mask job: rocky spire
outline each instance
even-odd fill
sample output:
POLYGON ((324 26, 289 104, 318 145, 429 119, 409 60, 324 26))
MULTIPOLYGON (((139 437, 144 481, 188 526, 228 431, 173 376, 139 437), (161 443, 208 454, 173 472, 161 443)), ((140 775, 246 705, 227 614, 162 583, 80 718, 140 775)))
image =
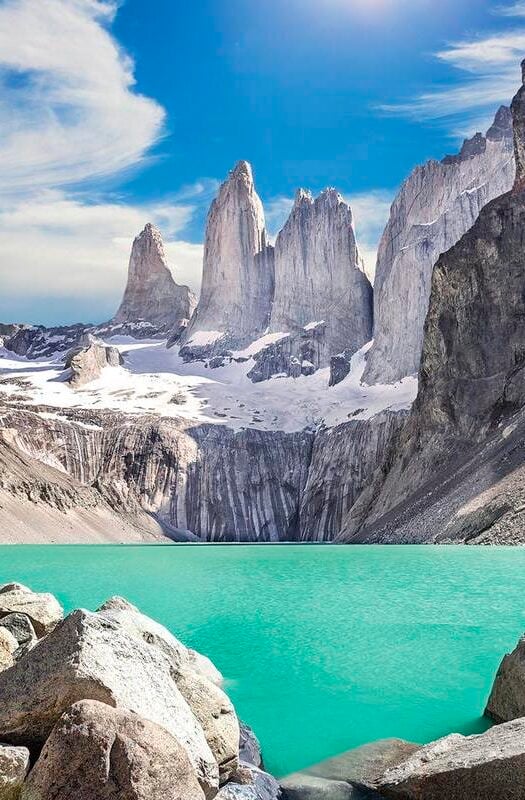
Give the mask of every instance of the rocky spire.
POLYGON ((521 65, 522 73, 522 85, 514 98, 512 102, 511 109, 513 118, 514 136, 514 150, 516 165, 516 172, 514 189, 520 191, 525 189, 525 60, 523 60, 521 65))
POLYGON ((221 186, 217 197, 213 202, 209 211, 206 229, 201 294, 198 307, 182 341, 188 345, 200 343, 209 344, 214 336, 231 345, 245 343, 260 336, 268 326, 274 284, 273 249, 267 243, 263 206, 255 190, 251 166, 247 161, 240 161, 230 173, 228 178, 221 186))
POLYGON ((368 383, 391 383, 418 372, 422 348, 424 324, 429 302, 432 271, 439 256, 455 244, 471 228, 484 204, 512 188, 515 171, 512 143, 511 115, 508 109, 500 108, 486 136, 478 134, 464 143, 459 154, 447 157, 440 162, 432 160, 414 170, 402 186, 391 208, 390 217, 379 246, 374 287, 374 344, 369 354, 364 380, 368 383))
POLYGON ((117 323, 130 323, 145 321, 161 327, 169 327, 182 318, 190 318, 196 302, 194 295, 187 286, 178 285, 174 280, 168 266, 160 231, 152 223, 147 223, 144 229, 134 240, 129 261, 128 279, 122 302, 112 322, 117 323))
POLYGON ((274 331, 295 331, 311 323, 324 321, 326 325, 327 349, 331 355, 347 350, 354 352, 372 337, 372 288, 363 270, 356 243, 351 208, 334 188, 327 188, 314 200, 310 193, 302 189, 297 192, 291 214, 277 238, 275 248, 275 294, 270 327, 274 331))

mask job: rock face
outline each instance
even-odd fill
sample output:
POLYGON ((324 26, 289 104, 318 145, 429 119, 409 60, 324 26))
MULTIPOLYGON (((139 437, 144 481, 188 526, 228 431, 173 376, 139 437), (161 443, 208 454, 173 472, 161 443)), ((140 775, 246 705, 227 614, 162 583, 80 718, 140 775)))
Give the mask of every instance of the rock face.
POLYGON ((324 322, 326 330, 326 345, 328 357, 347 349, 354 353, 370 340, 372 333, 372 288, 364 270, 356 245, 351 209, 335 189, 327 189, 314 200, 309 192, 299 190, 290 216, 277 238, 275 246, 275 294, 271 317, 271 331, 300 332, 306 325, 324 322))
POLYGON ((483 534, 486 541, 495 541, 509 526, 514 532, 523 527, 523 456, 519 444, 524 434, 523 408, 525 401, 525 359, 523 350, 525 309, 525 260, 523 254, 523 232, 525 228, 525 199, 521 179, 525 104, 523 87, 512 103, 516 140, 517 182, 513 190, 485 206, 470 231, 451 250, 440 257, 433 273, 429 313, 427 317, 419 381, 419 393, 397 448, 389 454, 373 486, 361 498, 348 519, 343 532, 344 540, 366 541, 424 541, 440 535, 443 540, 475 540, 483 534))
POLYGON ((525 637, 523 637, 512 652, 504 657, 498 670, 486 708, 486 714, 496 722, 500 723, 516 719, 525 716, 525 637))
POLYGON ((156 798, 168 800, 204 800, 205 796, 184 747, 163 728, 124 709, 113 708, 106 704, 94 701, 83 701, 75 704, 61 717, 47 740, 42 752, 23 788, 20 800, 92 800, 100 798, 106 800, 152 800, 156 798))
POLYGON ((521 719, 497 726, 482 735, 464 737, 456 733, 423 747, 398 766, 386 771, 377 783, 378 792, 388 798, 400 798, 406 800, 503 800, 522 797, 525 793, 524 765, 525 761, 525 720, 521 719))
POLYGON ((209 212, 206 231, 201 294, 196 311, 186 331, 182 333, 181 342, 188 348, 208 347, 221 341, 221 347, 228 347, 234 344, 241 346, 259 337, 268 326, 274 287, 273 249, 268 245, 262 204, 255 190, 251 167, 245 160, 237 164, 221 187, 218 196, 213 202, 209 212))
POLYGON ((285 334, 277 340, 267 345, 254 355, 255 364, 248 374, 249 378, 255 383, 270 379, 275 376, 286 376, 294 378, 311 375, 320 367, 324 366, 329 358, 329 340, 327 334, 327 325, 323 322, 311 324, 293 333, 285 334))
POLYGON ((129 261, 128 279, 121 305, 112 321, 113 324, 127 323, 148 322, 167 331, 181 318, 190 319, 196 304, 196 298, 187 286, 178 285, 173 278, 166 259, 161 232, 149 222, 143 230, 134 240, 129 261))
POLYGON ((86 334, 86 343, 74 349, 66 356, 65 366, 68 371, 66 380, 72 387, 78 388, 100 377, 105 367, 115 367, 123 365, 123 360, 118 349, 112 346, 107 346, 95 339, 90 334, 86 334))
POLYGON ((424 323, 429 304, 433 268, 440 255, 448 250, 471 228, 483 206, 512 187, 515 171, 512 143, 512 127, 509 109, 502 107, 498 112, 494 123, 485 136, 478 134, 471 140, 465 142, 459 155, 445 158, 442 162, 430 161, 415 170, 403 185, 392 206, 390 217, 379 247, 374 288, 374 340, 364 377, 366 383, 391 383, 418 372, 422 348, 424 323))

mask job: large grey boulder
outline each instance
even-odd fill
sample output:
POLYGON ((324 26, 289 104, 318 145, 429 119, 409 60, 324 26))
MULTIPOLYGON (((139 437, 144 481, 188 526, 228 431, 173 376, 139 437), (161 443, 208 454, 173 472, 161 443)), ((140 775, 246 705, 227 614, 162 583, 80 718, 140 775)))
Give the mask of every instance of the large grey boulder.
POLYGON ((498 669, 486 708, 485 713, 496 722, 506 722, 521 717, 525 717, 525 636, 520 639, 514 651, 505 655, 498 669))
POLYGON ((206 659, 200 660, 194 651, 190 651, 163 626, 140 612, 137 608, 123 598, 115 597, 105 602, 97 613, 115 622, 141 643, 145 642, 166 656, 172 665, 172 675, 180 692, 187 702, 194 716, 200 724, 212 752, 219 766, 220 782, 224 783, 237 768, 239 751, 239 725, 232 703, 223 691, 215 684, 210 681, 205 673, 212 674, 206 659))
POLYGON ((273 776, 251 765, 246 764, 242 764, 237 777, 221 788, 217 796, 217 800, 282 800, 283 796, 279 783, 273 776))
POLYGON ((405 800, 513 800, 519 800, 525 796, 525 718, 493 727, 484 734, 465 737, 458 734, 453 734, 423 747, 398 766, 386 771, 377 783, 377 790, 387 798, 401 798, 405 800))
POLYGON ((259 768, 263 768, 263 762, 260 743, 253 730, 245 722, 240 722, 239 753, 239 757, 241 761, 259 768))
POLYGON ((30 754, 26 747, 15 747, 4 745, 0 745, 0 800, 18 800, 23 783, 29 768, 30 754))
POLYGON ((326 779, 300 772, 292 775, 281 781, 281 787, 285 800, 363 800, 372 798, 371 794, 364 795, 362 791, 343 781, 326 779))
POLYGON ((190 318, 196 304, 196 298, 188 287, 176 283, 169 268, 160 231, 149 222, 134 240, 130 256, 127 283, 121 304, 111 324, 148 322, 160 328, 165 328, 167 333, 180 318, 190 318))
POLYGON ((42 745, 59 718, 74 702, 87 699, 100 701, 114 707, 128 709, 147 719, 160 725, 179 740, 186 749, 206 795, 212 797, 218 786, 219 772, 217 763, 208 745, 203 731, 175 683, 172 664, 166 656, 156 648, 128 634, 118 623, 99 614, 78 610, 71 614, 50 634, 10 669, 0 674, 0 739, 14 744, 23 743, 37 748, 42 745))
POLYGON ((63 608, 52 594, 34 592, 29 588, 17 582, 0 586, 0 620, 5 617, 10 616, 13 612, 25 614, 29 619, 38 637, 50 632, 63 619, 63 608))
POLYGON ((74 704, 59 720, 50 735, 22 791, 20 800, 204 800, 204 794, 200 786, 193 766, 183 745, 162 727, 127 710, 114 708, 96 701, 83 701, 74 704))
POLYGON ((37 637, 34 627, 28 615, 24 613, 17 612, 13 612, 1 618, 0 626, 8 630, 17 641, 18 646, 27 646, 37 642, 37 637))
POLYGON ((4 670, 12 666, 14 662, 14 654, 18 648, 18 643, 17 641, 9 630, 0 626, 0 670, 4 670))
POLYGON ((95 341, 85 346, 81 346, 74 348, 67 354, 65 362, 66 372, 66 380, 73 388, 78 388, 100 377, 104 368, 109 367, 117 367, 123 365, 123 360, 118 348, 95 341))

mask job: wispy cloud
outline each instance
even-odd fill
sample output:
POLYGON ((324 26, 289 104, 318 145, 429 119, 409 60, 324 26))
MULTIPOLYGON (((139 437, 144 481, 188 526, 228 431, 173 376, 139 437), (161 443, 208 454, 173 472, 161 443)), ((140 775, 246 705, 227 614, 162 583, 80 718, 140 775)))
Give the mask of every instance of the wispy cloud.
MULTIPOLYGON (((453 136, 461 137, 488 128, 498 106, 509 103, 520 83, 520 63, 525 55, 525 26, 511 30, 497 31, 485 36, 476 36, 451 43, 433 55, 440 61, 456 71, 456 77, 451 83, 431 91, 423 92, 408 100, 392 104, 386 104, 380 107, 383 112, 406 116, 419 120, 443 120, 453 136)), ((500 6, 497 11, 501 15, 508 17, 525 17, 525 2, 518 2, 511 5, 500 6)))
POLYGON ((19 308, 21 298, 32 303, 37 310, 36 320, 45 318, 49 298, 63 303, 62 319, 73 320, 79 316, 96 321, 109 317, 116 308, 125 284, 127 264, 132 240, 148 220, 156 224, 163 230, 168 259, 176 280, 197 289, 200 279, 203 246, 185 241, 183 233, 194 211, 193 205, 172 205, 168 203, 135 205, 106 202, 91 205, 82 198, 74 199, 56 191, 49 191, 28 199, 24 199, 0 211, 0 283, 2 290, 0 301, 1 318, 10 318, 9 305, 19 308))
POLYGON ((122 50, 107 29, 117 9, 116 0, 4 0, 0 7, 0 185, 1 192, 64 185, 111 174, 138 164, 161 133, 165 111, 154 101, 137 93, 134 87, 133 62, 122 50))

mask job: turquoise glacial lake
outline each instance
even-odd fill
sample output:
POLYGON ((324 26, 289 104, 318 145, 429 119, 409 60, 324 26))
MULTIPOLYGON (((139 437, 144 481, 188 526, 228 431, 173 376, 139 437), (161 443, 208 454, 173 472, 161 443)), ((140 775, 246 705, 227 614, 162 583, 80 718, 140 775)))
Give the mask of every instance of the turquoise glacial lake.
POLYGON ((226 677, 226 687, 241 717, 254 727, 262 743, 267 768, 279 776, 377 738, 396 736, 423 743, 453 731, 472 734, 488 727, 481 715, 498 662, 525 630, 525 548, 325 546, 138 546, 4 546, 0 548, 0 582, 19 580, 38 590, 53 591, 68 610, 80 606, 93 609, 113 593, 125 596, 191 646, 210 656, 226 677))

